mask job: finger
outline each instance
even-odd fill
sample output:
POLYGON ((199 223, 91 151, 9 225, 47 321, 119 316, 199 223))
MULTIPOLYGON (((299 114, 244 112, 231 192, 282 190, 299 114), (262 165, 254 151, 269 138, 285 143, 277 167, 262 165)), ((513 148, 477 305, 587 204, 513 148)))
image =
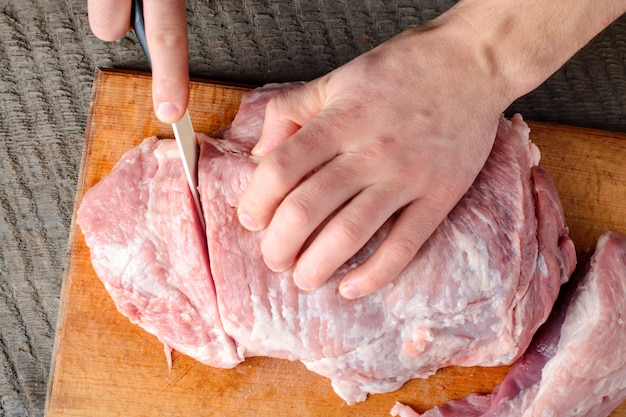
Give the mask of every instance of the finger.
POLYGON ((382 225, 391 217, 396 210, 406 204, 402 199, 402 194, 390 187, 385 183, 377 183, 361 192, 329 222, 311 244, 299 258, 294 271, 294 280, 299 287, 303 289, 313 290, 319 287, 330 278, 335 271, 359 251, 382 225))
POLYGON ((368 260, 348 273, 340 284, 339 290, 342 296, 349 299, 353 299, 370 294, 382 288, 396 278, 415 256, 420 248, 444 219, 453 206, 439 203, 443 201, 457 201, 452 199, 423 198, 415 201, 406 207, 395 222, 391 230, 381 245, 368 260))
POLYGON ((312 120, 323 109, 323 100, 318 87, 319 81, 313 81, 293 90, 288 90, 271 99, 267 104, 265 110, 265 115, 261 137, 259 141, 253 149, 252 154, 261 157, 268 153, 294 134, 303 126, 312 120))
POLYGON ((188 41, 185 0, 144 0, 144 13, 146 36, 152 62, 152 85, 153 103, 157 117, 164 123, 174 123, 181 119, 187 107, 189 92, 188 41))
MULTIPOLYGON (((309 237, 330 215, 368 185, 365 180, 363 175, 358 175, 357 165, 350 163, 350 158, 342 154, 329 162, 302 183, 286 197, 277 209, 266 231, 261 244, 261 249, 266 263, 271 270, 282 271, 292 266, 298 254, 309 237)), ((311 290, 313 285, 307 285, 311 290)))
POLYGON ((303 178, 321 165, 335 157, 339 152, 339 141, 329 140, 334 135, 341 135, 343 130, 334 128, 335 123, 329 122, 330 117, 325 117, 328 113, 324 112, 271 152, 262 158, 240 200, 238 207, 238 216, 242 225, 250 230, 261 230, 269 224, 275 211, 283 200, 303 178))
POLYGON ((91 31, 100 39, 106 41, 113 41, 118 39, 131 29, 130 20, 131 0, 88 0, 88 14, 91 31))

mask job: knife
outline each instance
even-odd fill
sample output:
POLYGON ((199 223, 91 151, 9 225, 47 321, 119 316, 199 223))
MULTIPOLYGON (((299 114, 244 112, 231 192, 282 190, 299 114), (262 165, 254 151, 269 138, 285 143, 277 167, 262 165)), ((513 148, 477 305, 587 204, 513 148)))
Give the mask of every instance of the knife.
MULTIPOLYGON (((197 144, 193 127, 188 110, 186 109, 183 117, 177 122, 172 124, 173 131, 175 136, 187 180, 191 193, 199 220, 202 226, 203 233, 205 230, 205 225, 199 198, 197 174, 198 164, 198 157, 197 144)), ((151 60, 146 37, 143 13, 143 0, 133 0, 131 7, 131 24, 141 47, 150 67, 151 67, 151 60)))

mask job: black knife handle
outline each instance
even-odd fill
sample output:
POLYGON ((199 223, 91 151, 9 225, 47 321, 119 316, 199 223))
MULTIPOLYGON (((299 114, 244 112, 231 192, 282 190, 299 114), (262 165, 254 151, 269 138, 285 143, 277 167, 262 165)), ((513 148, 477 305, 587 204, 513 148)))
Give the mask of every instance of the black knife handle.
POLYGON ((143 13, 143 0, 133 0, 131 7, 131 25, 135 32, 137 38, 150 67, 151 67, 151 60, 146 37, 145 30, 144 18, 143 13))

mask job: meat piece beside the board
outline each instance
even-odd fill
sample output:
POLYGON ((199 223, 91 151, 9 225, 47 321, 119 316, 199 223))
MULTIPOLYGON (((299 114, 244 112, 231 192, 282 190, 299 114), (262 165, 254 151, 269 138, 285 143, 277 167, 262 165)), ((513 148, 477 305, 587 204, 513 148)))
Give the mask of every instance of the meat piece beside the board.
POLYGON ((208 365, 229 368, 241 362, 234 341, 224 332, 219 316, 204 235, 199 224, 175 142, 152 137, 144 140, 140 145, 128 151, 105 178, 87 192, 82 201, 76 218, 89 248, 93 267, 120 312, 130 320, 156 336, 164 344, 169 364, 171 348, 182 352, 208 365))
POLYGON ((369 296, 353 301, 342 299, 337 290, 340 280, 348 271, 368 258, 388 232, 392 219, 351 260, 341 267, 323 287, 311 293, 302 292, 293 283, 290 270, 280 273, 271 272, 265 265, 259 248, 263 232, 251 233, 237 222, 236 206, 257 164, 248 152, 260 136, 265 106, 255 105, 255 99, 263 102, 280 90, 274 85, 268 90, 256 89, 242 107, 231 129, 221 133, 222 141, 204 137, 199 164, 200 191, 207 228, 208 246, 220 313, 225 330, 236 342, 241 353, 246 356, 269 356, 301 361, 311 370, 331 379, 335 391, 349 404, 364 400, 368 394, 394 391, 409 379, 428 376, 446 365, 491 366, 512 363, 524 352, 537 328, 546 320, 562 284, 568 279, 575 266, 575 249, 569 237, 557 192, 547 172, 538 166, 539 150, 528 140, 529 129, 518 114, 511 120, 501 119, 492 153, 472 187, 422 248, 410 264, 393 283, 369 296))
MULTIPOLYGON (((576 416, 595 417, 606 417, 626 399, 626 236, 608 231, 599 240, 588 269, 574 277, 559 300, 547 322, 540 328, 527 351, 512 367, 504 381, 490 394, 472 394, 466 398, 450 402, 425 412, 421 417, 572 417, 576 416)), ((392 411, 392 415, 406 417, 421 416, 406 405, 398 404, 392 411)))

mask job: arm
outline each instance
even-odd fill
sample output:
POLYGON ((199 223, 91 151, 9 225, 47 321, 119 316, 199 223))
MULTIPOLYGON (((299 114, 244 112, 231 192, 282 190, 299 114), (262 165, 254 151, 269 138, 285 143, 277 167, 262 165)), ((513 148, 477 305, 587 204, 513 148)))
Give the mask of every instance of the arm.
POLYGON ((267 266, 278 271, 294 266, 294 280, 302 289, 313 290, 322 285, 338 267, 349 259, 395 211, 402 210, 387 238, 369 259, 346 275, 339 290, 348 299, 366 295, 393 281, 471 185, 490 152, 500 114, 516 99, 539 85, 594 36, 626 10, 626 0, 612 0, 464 0, 426 26, 409 30, 298 90, 279 96, 268 104, 262 137, 253 152, 262 158, 237 208, 241 223, 250 230, 266 229, 261 248, 267 266), (307 247, 303 246, 317 227, 337 209, 341 208, 307 247))
POLYGON ((514 98, 518 98, 537 87, 557 70, 579 50, 611 23, 626 11, 626 0, 559 0, 548 2, 537 0, 524 1, 516 0, 501 1, 495 0, 466 0, 461 2, 446 15, 442 22, 467 26, 464 30, 472 33, 471 37, 482 50, 483 59, 487 61, 491 60, 495 69, 501 72, 507 79, 514 98))
MULTIPOLYGON (((185 0, 144 0, 144 14, 147 40, 152 61, 152 91, 154 108, 157 116, 162 122, 171 123, 180 120, 187 106, 189 93, 188 46, 185 0)), ((130 29, 130 16, 131 0, 88 0, 88 10, 90 25, 93 32, 98 38, 107 41, 112 41, 119 38, 130 29)))

